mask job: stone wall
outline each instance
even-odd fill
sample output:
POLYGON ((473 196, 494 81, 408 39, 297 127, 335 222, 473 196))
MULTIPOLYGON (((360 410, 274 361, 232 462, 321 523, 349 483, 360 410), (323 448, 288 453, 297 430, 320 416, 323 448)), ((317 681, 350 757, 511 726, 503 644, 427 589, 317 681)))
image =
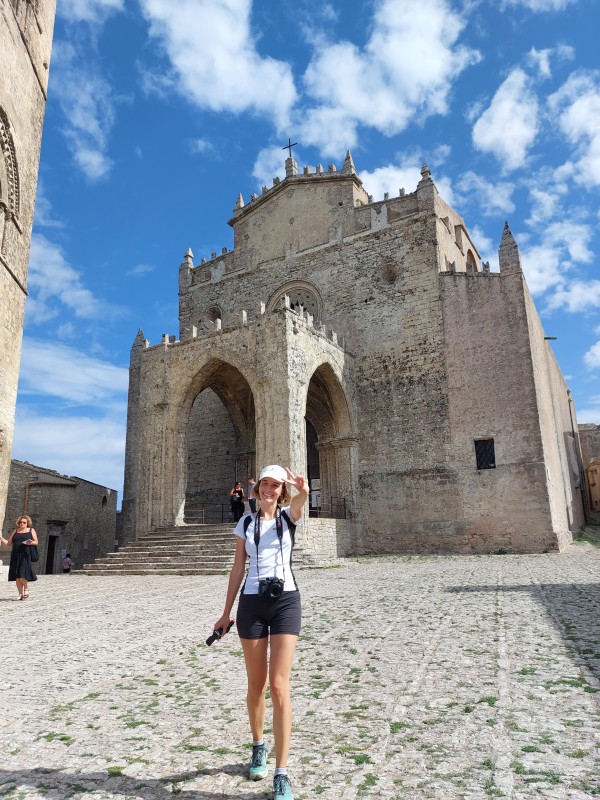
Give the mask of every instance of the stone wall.
POLYGON ((223 507, 229 520, 230 503, 229 491, 238 479, 243 483, 245 493, 247 492, 246 481, 247 475, 243 471, 238 474, 237 463, 239 447, 233 422, 221 400, 213 390, 207 388, 195 399, 191 412, 188 426, 187 447, 188 459, 187 506, 191 508, 206 507, 210 510, 216 511, 223 507))
POLYGON ((0 383, 0 516, 4 513, 10 468, 16 395, 20 360, 29 253, 47 87, 55 8, 55 0, 0 0, 0 152, 0 372, 2 376, 0 383))
POLYGON ((347 519, 335 519, 308 517, 302 527, 298 529, 298 542, 306 545, 320 558, 327 560, 362 554, 361 538, 359 534, 359 526, 347 519))
POLYGON ((583 423, 578 426, 581 449, 584 466, 587 467, 592 460, 600 458, 600 425, 588 423, 583 423))
MULTIPOLYGON (((60 573, 62 553, 69 552, 78 567, 106 554, 115 549, 117 491, 78 478, 67 476, 23 462, 12 460, 5 521, 3 527, 4 535, 14 527, 15 520, 22 514, 30 516, 39 539, 40 558, 36 570, 40 574, 60 573)), ((10 556, 10 550, 2 547, 0 559, 7 563, 10 556)))

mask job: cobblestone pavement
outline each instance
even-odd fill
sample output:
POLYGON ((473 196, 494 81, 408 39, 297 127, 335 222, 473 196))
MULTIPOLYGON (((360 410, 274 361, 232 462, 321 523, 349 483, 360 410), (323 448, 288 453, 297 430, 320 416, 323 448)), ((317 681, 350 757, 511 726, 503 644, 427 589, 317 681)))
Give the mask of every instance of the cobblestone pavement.
MULTIPOLYGON (((561 555, 394 558, 347 562, 335 569, 299 571, 305 622, 293 673, 295 723, 290 768, 296 799, 424 798, 585 798, 600 795, 600 547, 583 543, 561 555)), ((0 690, 0 796, 13 799, 157 800, 175 795, 184 800, 270 798, 271 781, 247 782, 243 766, 249 757, 243 662, 237 634, 208 648, 203 643, 222 607, 227 577, 89 577, 75 574, 40 577, 26 602, 13 602, 14 584, 0 586, 0 620, 3 681, 0 690)))

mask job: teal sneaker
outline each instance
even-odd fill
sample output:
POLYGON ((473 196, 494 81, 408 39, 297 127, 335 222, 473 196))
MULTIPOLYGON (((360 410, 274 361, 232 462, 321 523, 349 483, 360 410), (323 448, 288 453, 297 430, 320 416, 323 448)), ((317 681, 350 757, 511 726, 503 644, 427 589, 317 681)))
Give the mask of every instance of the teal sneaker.
POLYGON ((265 778, 268 774, 267 763, 267 752, 266 745, 253 745, 252 756, 249 768, 249 776, 250 780, 257 780, 265 778))
POLYGON ((279 775, 274 775, 273 790, 273 800, 293 800, 293 796, 291 784, 287 775, 279 775))

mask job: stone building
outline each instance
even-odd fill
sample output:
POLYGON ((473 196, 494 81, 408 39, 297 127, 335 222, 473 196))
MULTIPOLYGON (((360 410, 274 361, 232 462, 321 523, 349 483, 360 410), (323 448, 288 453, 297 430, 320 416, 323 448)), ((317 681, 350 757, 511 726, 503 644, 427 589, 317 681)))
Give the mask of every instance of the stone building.
POLYGON ((20 360, 25 299, 27 295, 27 274, 44 114, 46 105, 48 78, 56 0, 0 0, 0 517, 4 512, 7 494, 14 425, 15 407, 20 360))
POLYGON ((584 468, 593 460, 600 459, 600 425, 589 423, 581 423, 578 427, 584 468))
MULTIPOLYGON (((24 462, 13 460, 11 464, 9 488, 3 533, 13 529, 16 520, 22 513, 30 516, 38 536, 40 557, 36 571, 40 574, 61 573, 61 561, 65 553, 69 552, 77 567, 104 555, 115 548, 117 492, 77 477, 72 477, 24 462)), ((6 564, 9 560, 10 552, 8 548, 0 547, 0 559, 6 564)))
POLYGON ((125 535, 130 539, 144 531, 186 522, 192 509, 223 504, 232 483, 254 474, 261 465, 277 461, 306 474, 320 495, 303 531, 303 545, 326 555, 417 552, 537 552, 563 549, 584 522, 575 410, 524 280, 518 247, 506 223, 499 248, 500 273, 489 272, 462 219, 441 197, 425 164, 416 191, 374 201, 365 191, 349 152, 341 170, 305 167, 301 174, 293 158, 286 159, 286 176, 245 203, 240 194, 233 211, 234 248, 196 263, 189 249, 179 270, 179 336, 164 334, 162 342, 151 347, 140 330, 132 347, 123 511, 125 535))
POLYGON ((600 515, 600 425, 589 423, 583 423, 578 426, 583 462, 587 481, 589 509, 595 516, 594 521, 598 521, 598 515, 600 515))

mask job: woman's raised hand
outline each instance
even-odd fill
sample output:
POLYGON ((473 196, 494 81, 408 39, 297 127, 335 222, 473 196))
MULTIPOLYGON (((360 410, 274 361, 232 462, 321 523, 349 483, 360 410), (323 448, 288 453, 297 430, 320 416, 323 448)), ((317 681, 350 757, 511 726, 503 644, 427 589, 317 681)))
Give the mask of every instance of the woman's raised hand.
POLYGON ((299 492, 303 492, 308 493, 309 489, 308 482, 305 477, 300 475, 296 476, 288 469, 290 468, 284 467, 288 475, 288 479, 287 482, 295 488, 299 492))

